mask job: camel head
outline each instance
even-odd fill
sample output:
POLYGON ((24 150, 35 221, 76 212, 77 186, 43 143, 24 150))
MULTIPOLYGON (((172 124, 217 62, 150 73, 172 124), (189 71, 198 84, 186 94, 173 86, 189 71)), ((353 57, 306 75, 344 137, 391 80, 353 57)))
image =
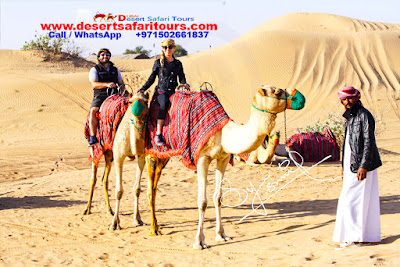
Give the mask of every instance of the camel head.
POLYGON ((263 85, 258 91, 253 100, 253 107, 258 110, 273 114, 279 113, 287 109, 291 109, 298 110, 303 108, 305 103, 305 98, 300 92, 295 89, 288 89, 284 90, 271 85, 263 85))
POLYGON ((131 120, 132 125, 134 125, 137 130, 140 131, 143 129, 146 121, 146 117, 148 112, 148 94, 145 94, 141 92, 138 92, 134 94, 129 93, 129 104, 128 111, 132 113, 131 120))

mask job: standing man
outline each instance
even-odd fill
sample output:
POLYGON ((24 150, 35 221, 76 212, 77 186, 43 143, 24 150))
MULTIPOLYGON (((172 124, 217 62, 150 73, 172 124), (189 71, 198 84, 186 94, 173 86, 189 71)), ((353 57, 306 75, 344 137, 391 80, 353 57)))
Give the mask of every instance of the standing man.
POLYGON ((345 125, 345 139, 343 143, 343 156, 342 160, 343 174, 343 187, 339 198, 334 232, 333 237, 333 241, 338 242, 343 242, 335 249, 343 249, 349 247, 358 246, 363 243, 381 241, 380 224, 380 210, 377 168, 382 164, 376 144, 374 132, 375 130, 375 120, 371 114, 362 104, 360 100, 361 95, 359 91, 353 87, 345 87, 338 92, 338 96, 342 104, 346 110, 343 116, 346 120, 345 125))
POLYGON ((121 93, 124 90, 125 86, 120 72, 114 65, 110 60, 111 52, 106 48, 101 48, 97 55, 98 64, 90 70, 89 75, 89 81, 90 81, 94 91, 94 95, 89 114, 89 126, 90 130, 89 147, 94 145, 99 142, 96 136, 98 123, 97 114, 101 105, 108 96, 118 93, 117 83, 120 88, 121 93))

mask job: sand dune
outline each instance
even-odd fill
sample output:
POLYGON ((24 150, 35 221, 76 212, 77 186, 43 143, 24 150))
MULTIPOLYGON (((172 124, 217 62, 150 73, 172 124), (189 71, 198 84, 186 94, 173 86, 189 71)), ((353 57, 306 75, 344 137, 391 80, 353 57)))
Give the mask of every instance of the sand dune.
MULTIPOLYGON (((202 82, 209 81, 231 118, 238 122, 245 122, 249 118, 251 101, 257 89, 264 84, 272 84, 282 88, 297 88, 307 97, 306 107, 300 111, 287 111, 287 136, 318 119, 325 119, 330 111, 340 115, 343 111, 336 97, 337 90, 344 86, 352 85, 361 90, 363 104, 375 114, 379 131, 377 138, 383 163, 379 171, 382 217, 382 244, 337 252, 333 250, 332 236, 337 202, 342 180, 326 181, 314 181, 303 176, 296 180, 267 203, 268 216, 253 214, 240 225, 239 220, 252 211, 251 204, 252 194, 239 208, 223 208, 223 221, 227 233, 233 240, 223 244, 213 241, 215 218, 211 197, 213 190, 212 170, 209 176, 209 209, 206 214, 205 228, 209 250, 200 252, 192 250, 197 222, 197 196, 196 173, 185 168, 176 158, 166 167, 159 186, 157 211, 164 236, 149 238, 149 226, 132 228, 134 162, 127 162, 124 171, 124 184, 125 192, 122 203, 121 231, 111 232, 107 230, 111 220, 105 213, 100 178, 94 198, 93 215, 81 216, 89 193, 90 164, 83 129, 93 94, 87 77, 91 62, 80 62, 49 60, 45 62, 41 53, 29 51, 0 50, 1 69, 0 122, 0 211, 2 215, 0 230, 0 263, 6 265, 140 265, 163 266, 204 264, 213 265, 328 265, 398 265, 400 261, 399 252, 399 183, 400 144, 399 140, 400 124, 400 59, 400 25, 381 22, 370 22, 328 14, 308 13, 293 13, 267 21, 235 40, 222 46, 180 58, 192 89, 197 90, 202 82)), ((226 176, 235 188, 246 189, 252 184, 257 187, 269 175, 275 180, 285 173, 274 165, 252 167, 236 161, 236 166, 228 168, 226 176)), ((154 60, 139 60, 117 59, 113 62, 122 70, 126 82, 136 90, 140 88, 149 75, 154 60)), ((311 176, 324 180, 339 176, 341 171, 339 162, 314 166, 311 176)), ((150 214, 145 194, 147 183, 143 182, 141 199, 142 217, 146 223, 150 223, 150 214)), ((284 131, 284 116, 280 113, 275 129, 284 131)), ((110 189, 111 198, 114 205, 114 172, 112 171, 110 189)), ((234 195, 225 201, 238 200, 234 195)), ((148 178, 145 171, 143 181, 148 178)))

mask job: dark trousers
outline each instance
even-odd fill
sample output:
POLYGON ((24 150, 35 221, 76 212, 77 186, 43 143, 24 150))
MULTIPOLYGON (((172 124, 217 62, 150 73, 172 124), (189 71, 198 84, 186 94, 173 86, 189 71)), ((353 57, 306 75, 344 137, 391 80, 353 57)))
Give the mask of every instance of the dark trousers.
POLYGON ((157 119, 165 120, 168 108, 170 103, 169 100, 170 95, 162 93, 157 93, 156 100, 160 107, 157 119))

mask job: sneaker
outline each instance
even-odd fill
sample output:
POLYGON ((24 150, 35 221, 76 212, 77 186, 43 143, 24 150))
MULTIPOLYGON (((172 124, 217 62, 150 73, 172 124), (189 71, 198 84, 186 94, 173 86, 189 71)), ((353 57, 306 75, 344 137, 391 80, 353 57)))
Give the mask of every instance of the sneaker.
POLYGON ((154 137, 154 141, 157 146, 161 146, 165 145, 165 141, 163 135, 161 134, 159 134, 154 137))
POLYGON ((95 144, 99 142, 96 136, 90 136, 89 138, 89 142, 88 146, 91 147, 95 145, 95 144))

